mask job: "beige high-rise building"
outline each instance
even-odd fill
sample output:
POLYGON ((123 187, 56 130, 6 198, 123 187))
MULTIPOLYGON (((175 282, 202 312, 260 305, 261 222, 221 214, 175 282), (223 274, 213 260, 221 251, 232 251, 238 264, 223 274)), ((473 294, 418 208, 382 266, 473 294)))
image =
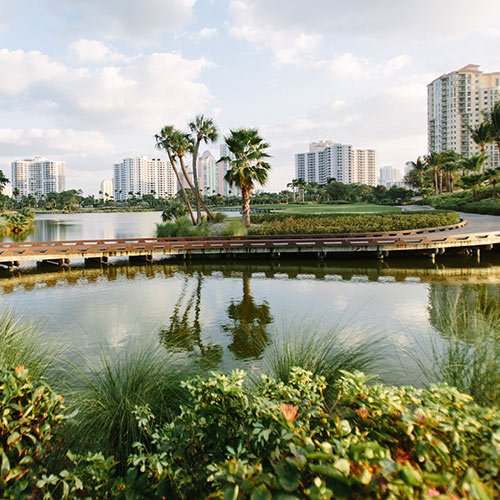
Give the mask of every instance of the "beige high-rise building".
POLYGON ((377 186, 377 158, 375 150, 371 149, 367 150, 355 149, 350 145, 339 144, 331 141, 310 142, 309 152, 295 154, 295 177, 302 179, 307 182, 316 182, 320 184, 327 184, 329 177, 345 184, 361 183, 373 186, 377 186))
MULTIPOLYGON (((467 157, 480 151, 478 146, 472 140, 469 128, 477 125, 483 121, 485 112, 489 112, 499 100, 500 80, 500 72, 488 73, 481 72, 478 65, 469 64, 461 69, 442 75, 428 85, 428 146, 429 152, 434 151, 441 152, 451 150, 467 157)), ((498 149, 493 144, 487 146, 488 159, 486 165, 488 167, 499 165, 498 149)))

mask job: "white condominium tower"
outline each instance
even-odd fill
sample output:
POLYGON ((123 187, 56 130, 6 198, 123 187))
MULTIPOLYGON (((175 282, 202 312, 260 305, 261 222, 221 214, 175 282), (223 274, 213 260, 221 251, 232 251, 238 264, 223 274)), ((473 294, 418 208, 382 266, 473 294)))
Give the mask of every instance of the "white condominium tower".
POLYGON ((33 195, 38 198, 51 192, 63 192, 66 188, 66 163, 62 161, 55 161, 40 157, 36 157, 32 159, 18 160, 11 162, 12 173, 11 180, 13 192, 17 189, 19 196, 33 195))
POLYGON ((330 177, 345 184, 360 183, 377 186, 377 160, 375 150, 370 149, 366 150, 353 149, 351 145, 338 144, 331 141, 310 142, 309 152, 295 154, 295 177, 302 179, 307 182, 315 182, 325 185, 330 177))
MULTIPOLYGON (((224 177, 230 167, 229 162, 226 161, 220 162, 208 150, 203 153, 198 161, 198 174, 200 191, 205 195, 209 196, 215 194, 226 196, 240 196, 240 189, 235 186, 230 186, 224 177)), ((226 144, 220 144, 220 157, 231 156, 226 144)))
POLYGON ((164 161, 160 159, 150 159, 143 157, 136 157, 134 158, 126 158, 120 163, 114 165, 114 178, 113 180, 115 200, 122 201, 130 198, 134 196, 140 197, 151 194, 157 197, 166 197, 175 195, 177 191, 177 185, 174 172, 169 161, 164 161))
MULTIPOLYGON (((479 152, 479 147, 473 142, 468 126, 474 127, 483 121, 483 113, 490 111, 499 100, 500 80, 500 72, 492 73, 482 73, 477 65, 470 64, 460 69, 441 76, 428 85, 428 152, 435 151, 439 152, 451 150, 467 157, 474 153, 479 152)), ((493 145, 488 145, 487 150, 488 157, 487 166, 499 166, 498 149, 493 145)))

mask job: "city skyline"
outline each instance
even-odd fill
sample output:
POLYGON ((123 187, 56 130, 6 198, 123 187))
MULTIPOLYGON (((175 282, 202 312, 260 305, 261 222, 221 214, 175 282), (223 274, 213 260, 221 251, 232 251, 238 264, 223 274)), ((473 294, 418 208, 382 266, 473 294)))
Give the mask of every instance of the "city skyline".
MULTIPOLYGON (((39 155, 67 161, 67 187, 97 194, 100 180, 109 177, 110 165, 122 158, 141 156, 155 157, 154 136, 168 122, 183 129, 199 112, 214 118, 222 137, 237 127, 258 127, 262 137, 269 142, 272 168, 266 190, 282 190, 294 175, 293 154, 319 138, 372 147, 378 151, 379 164, 402 168, 405 162, 427 153, 427 85, 444 73, 449 73, 468 64, 478 64, 485 73, 500 70, 494 47, 500 42, 500 14, 493 0, 478 0, 474 7, 487 15, 471 16, 469 3, 446 0, 412 3, 389 1, 376 3, 360 0, 349 3, 321 0, 306 4, 298 1, 230 0, 196 0, 103 2, 87 1, 64 2, 0 0, 0 68, 6 77, 0 83, 0 169, 7 173, 13 159, 39 155)), ((217 157, 217 148, 207 147, 217 157)))

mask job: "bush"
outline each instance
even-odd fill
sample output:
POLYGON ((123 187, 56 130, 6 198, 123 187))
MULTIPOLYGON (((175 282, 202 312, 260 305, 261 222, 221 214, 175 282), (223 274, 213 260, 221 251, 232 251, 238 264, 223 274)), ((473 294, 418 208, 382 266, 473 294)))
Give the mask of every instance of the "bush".
POLYGON ((4 493, 1 498, 11 498, 15 499, 30 498, 38 477, 43 470, 44 461, 55 444, 54 433, 61 425, 63 419, 62 412, 63 398, 53 393, 49 387, 42 383, 34 384, 32 380, 24 366, 19 366, 14 369, 0 366, 0 435, 1 449, 0 492, 4 493))
POLYGON ((227 217, 228 216, 223 213, 219 212, 216 212, 213 214, 214 218, 214 222, 219 223, 224 222, 226 219, 227 217))
MULTIPOLYGON (((167 427, 151 429, 153 454, 141 446, 129 463, 147 473, 150 481, 168 498, 226 498, 237 499, 275 498, 344 499, 393 498, 410 499, 430 497, 487 499, 500 496, 500 417, 495 411, 475 405, 470 397, 446 386, 422 390, 406 387, 398 388, 367 384, 369 378, 360 373, 345 373, 337 388, 338 398, 332 408, 325 407, 323 393, 326 386, 324 379, 295 367, 287 384, 265 376, 254 390, 245 389, 243 372, 234 372, 231 376, 216 374, 208 380, 195 379, 187 383, 193 404, 167 427)), ((146 417, 142 423, 147 427, 153 423, 146 417)))
POLYGON ((176 219, 175 221, 162 224, 157 224, 157 237, 178 237, 201 236, 210 236, 210 224, 206 223, 206 222, 199 225, 193 225, 189 217, 183 216, 176 219))
POLYGON ((245 225, 241 220, 233 220, 226 224, 224 228, 224 236, 244 236, 248 234, 248 229, 245 225))
POLYGON ((286 216, 281 214, 277 216, 261 216, 262 223, 258 226, 251 227, 250 234, 262 235, 277 234, 321 234, 379 232, 399 231, 406 230, 445 226, 458 223, 460 219, 456 212, 427 212, 379 215, 347 215, 325 216, 286 216))

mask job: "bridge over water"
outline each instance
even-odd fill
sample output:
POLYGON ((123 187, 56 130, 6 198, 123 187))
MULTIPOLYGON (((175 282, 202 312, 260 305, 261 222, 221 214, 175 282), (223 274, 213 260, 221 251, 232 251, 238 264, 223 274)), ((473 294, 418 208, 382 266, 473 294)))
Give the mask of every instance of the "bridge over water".
POLYGON ((18 266, 24 261, 35 261, 62 266, 70 264, 71 259, 83 259, 87 262, 108 263, 110 258, 120 258, 127 257, 132 260, 137 259, 152 261, 154 257, 178 256, 185 258, 196 256, 213 256, 236 257, 244 255, 266 254, 272 257, 279 257, 284 254, 316 255, 321 258, 334 254, 338 257, 342 255, 365 254, 372 254, 380 260, 394 253, 416 252, 427 255, 434 261, 436 255, 452 250, 464 250, 469 253, 474 252, 478 257, 481 250, 491 250, 500 248, 500 217, 468 214, 462 214, 464 220, 457 225, 407 231, 336 234, 251 236, 230 237, 226 236, 154 238, 97 239, 61 241, 29 242, 10 242, 0 243, 0 265, 10 269, 18 266))

